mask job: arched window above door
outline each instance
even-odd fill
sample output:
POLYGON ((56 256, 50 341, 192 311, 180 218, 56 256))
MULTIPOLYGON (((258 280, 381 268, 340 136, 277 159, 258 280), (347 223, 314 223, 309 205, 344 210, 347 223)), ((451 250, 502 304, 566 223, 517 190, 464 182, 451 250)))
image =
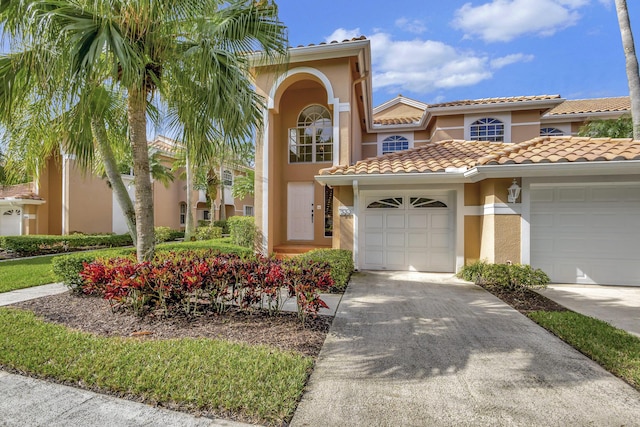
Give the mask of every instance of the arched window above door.
POLYGON ((331 115, 326 107, 319 105, 311 105, 302 110, 298 117, 297 126, 289 129, 289 163, 312 163, 333 162, 333 127, 331 115))

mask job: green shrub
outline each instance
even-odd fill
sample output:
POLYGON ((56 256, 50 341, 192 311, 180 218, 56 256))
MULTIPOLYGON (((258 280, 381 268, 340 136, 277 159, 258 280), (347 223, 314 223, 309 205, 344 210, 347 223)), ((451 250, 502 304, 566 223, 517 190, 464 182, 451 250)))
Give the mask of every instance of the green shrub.
POLYGON ((250 216, 233 216, 226 221, 228 225, 232 242, 234 244, 245 247, 254 248, 255 244, 256 234, 255 218, 250 216))
POLYGON ((168 227, 164 226, 156 226, 155 228, 154 226, 155 242, 159 243, 167 241, 171 238, 171 234, 172 230, 168 227))
POLYGON ((321 263, 327 263, 330 267, 330 274, 335 284, 331 287, 330 291, 339 293, 344 292, 348 284, 350 277, 354 270, 353 256, 351 251, 339 249, 316 249, 300 255, 296 258, 303 261, 311 261, 321 263))
POLYGON ((227 220, 217 220, 212 223, 215 226, 222 228, 222 234, 228 235, 230 233, 229 228, 229 224, 228 226, 227 220))
POLYGON ((133 257, 135 251, 131 249, 124 250, 102 251, 91 251, 65 255, 57 256, 51 259, 53 272, 56 276, 57 280, 62 282, 74 292, 81 292, 82 279, 79 274, 83 270, 84 264, 93 262, 99 258, 108 258, 112 256, 128 256, 133 257))
POLYGON ((185 232, 184 231, 176 230, 171 230, 169 239, 167 240, 170 241, 174 241, 179 239, 183 239, 184 237, 185 232))
POLYGON ((540 269, 533 269, 530 265, 514 264, 490 264, 485 261, 476 261, 474 263, 464 266, 457 275, 458 277, 481 285, 500 286, 513 290, 545 288, 550 281, 548 275, 540 269))
POLYGON ((14 252, 20 256, 28 256, 45 254, 60 253, 89 248, 105 248, 132 245, 132 240, 129 234, 118 235, 108 234, 90 235, 74 234, 72 235, 37 235, 15 236, 0 236, 0 248, 5 250, 14 252))
POLYGON ((212 226, 208 226, 204 227, 197 227, 195 234, 196 240, 208 240, 221 238, 222 234, 222 230, 220 227, 212 226))

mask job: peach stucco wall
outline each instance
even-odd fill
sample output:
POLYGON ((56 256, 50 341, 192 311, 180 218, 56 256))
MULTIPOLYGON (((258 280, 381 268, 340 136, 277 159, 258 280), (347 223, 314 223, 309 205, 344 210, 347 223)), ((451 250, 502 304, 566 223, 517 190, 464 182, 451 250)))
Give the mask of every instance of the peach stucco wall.
POLYGON ((66 212, 66 232, 98 233, 111 232, 112 228, 112 192, 106 181, 90 173, 82 173, 72 160, 65 160, 68 174, 65 205, 63 208, 66 212))

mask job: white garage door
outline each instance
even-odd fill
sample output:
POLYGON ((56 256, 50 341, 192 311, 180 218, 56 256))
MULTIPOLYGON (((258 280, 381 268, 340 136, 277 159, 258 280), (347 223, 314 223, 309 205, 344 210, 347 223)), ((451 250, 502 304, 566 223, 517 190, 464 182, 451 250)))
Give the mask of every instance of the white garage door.
POLYGON ((600 284, 640 285, 640 185, 607 185, 564 185, 532 187, 531 194, 531 265, 545 270, 553 282, 600 284))
POLYGON ((0 235, 9 236, 20 235, 21 231, 20 224, 21 226, 21 209, 14 207, 7 207, 3 208, 0 208, 0 235))
POLYGON ((367 269, 378 269, 443 272, 453 272, 454 268, 453 235, 451 213, 446 197, 431 197, 418 195, 400 196, 365 197, 361 220, 361 244, 362 268, 367 269))

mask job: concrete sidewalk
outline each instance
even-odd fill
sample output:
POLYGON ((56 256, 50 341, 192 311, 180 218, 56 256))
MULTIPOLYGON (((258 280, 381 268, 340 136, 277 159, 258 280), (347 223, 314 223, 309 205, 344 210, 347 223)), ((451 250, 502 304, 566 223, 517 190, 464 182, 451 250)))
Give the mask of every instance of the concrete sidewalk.
POLYGON ((126 426, 227 427, 246 427, 250 425, 221 419, 211 419, 168 410, 75 388, 12 374, 0 371, 0 426, 8 426, 78 427, 83 426, 101 427, 126 426))
POLYGON ((601 426, 639 425, 640 416, 640 393, 481 288, 446 276, 417 273, 366 272, 355 274, 343 298, 305 393, 292 420, 292 426, 397 426, 402 425, 455 426, 601 426))
POLYGON ((553 300, 569 309, 579 313, 605 321, 618 328, 640 337, 640 287, 599 285, 561 284, 551 284, 546 289, 537 291, 548 298, 553 300))
POLYGON ((8 305, 20 302, 47 296, 63 293, 69 291, 68 287, 61 283, 54 283, 38 286, 1 293, 0 294, 0 306, 8 305))

